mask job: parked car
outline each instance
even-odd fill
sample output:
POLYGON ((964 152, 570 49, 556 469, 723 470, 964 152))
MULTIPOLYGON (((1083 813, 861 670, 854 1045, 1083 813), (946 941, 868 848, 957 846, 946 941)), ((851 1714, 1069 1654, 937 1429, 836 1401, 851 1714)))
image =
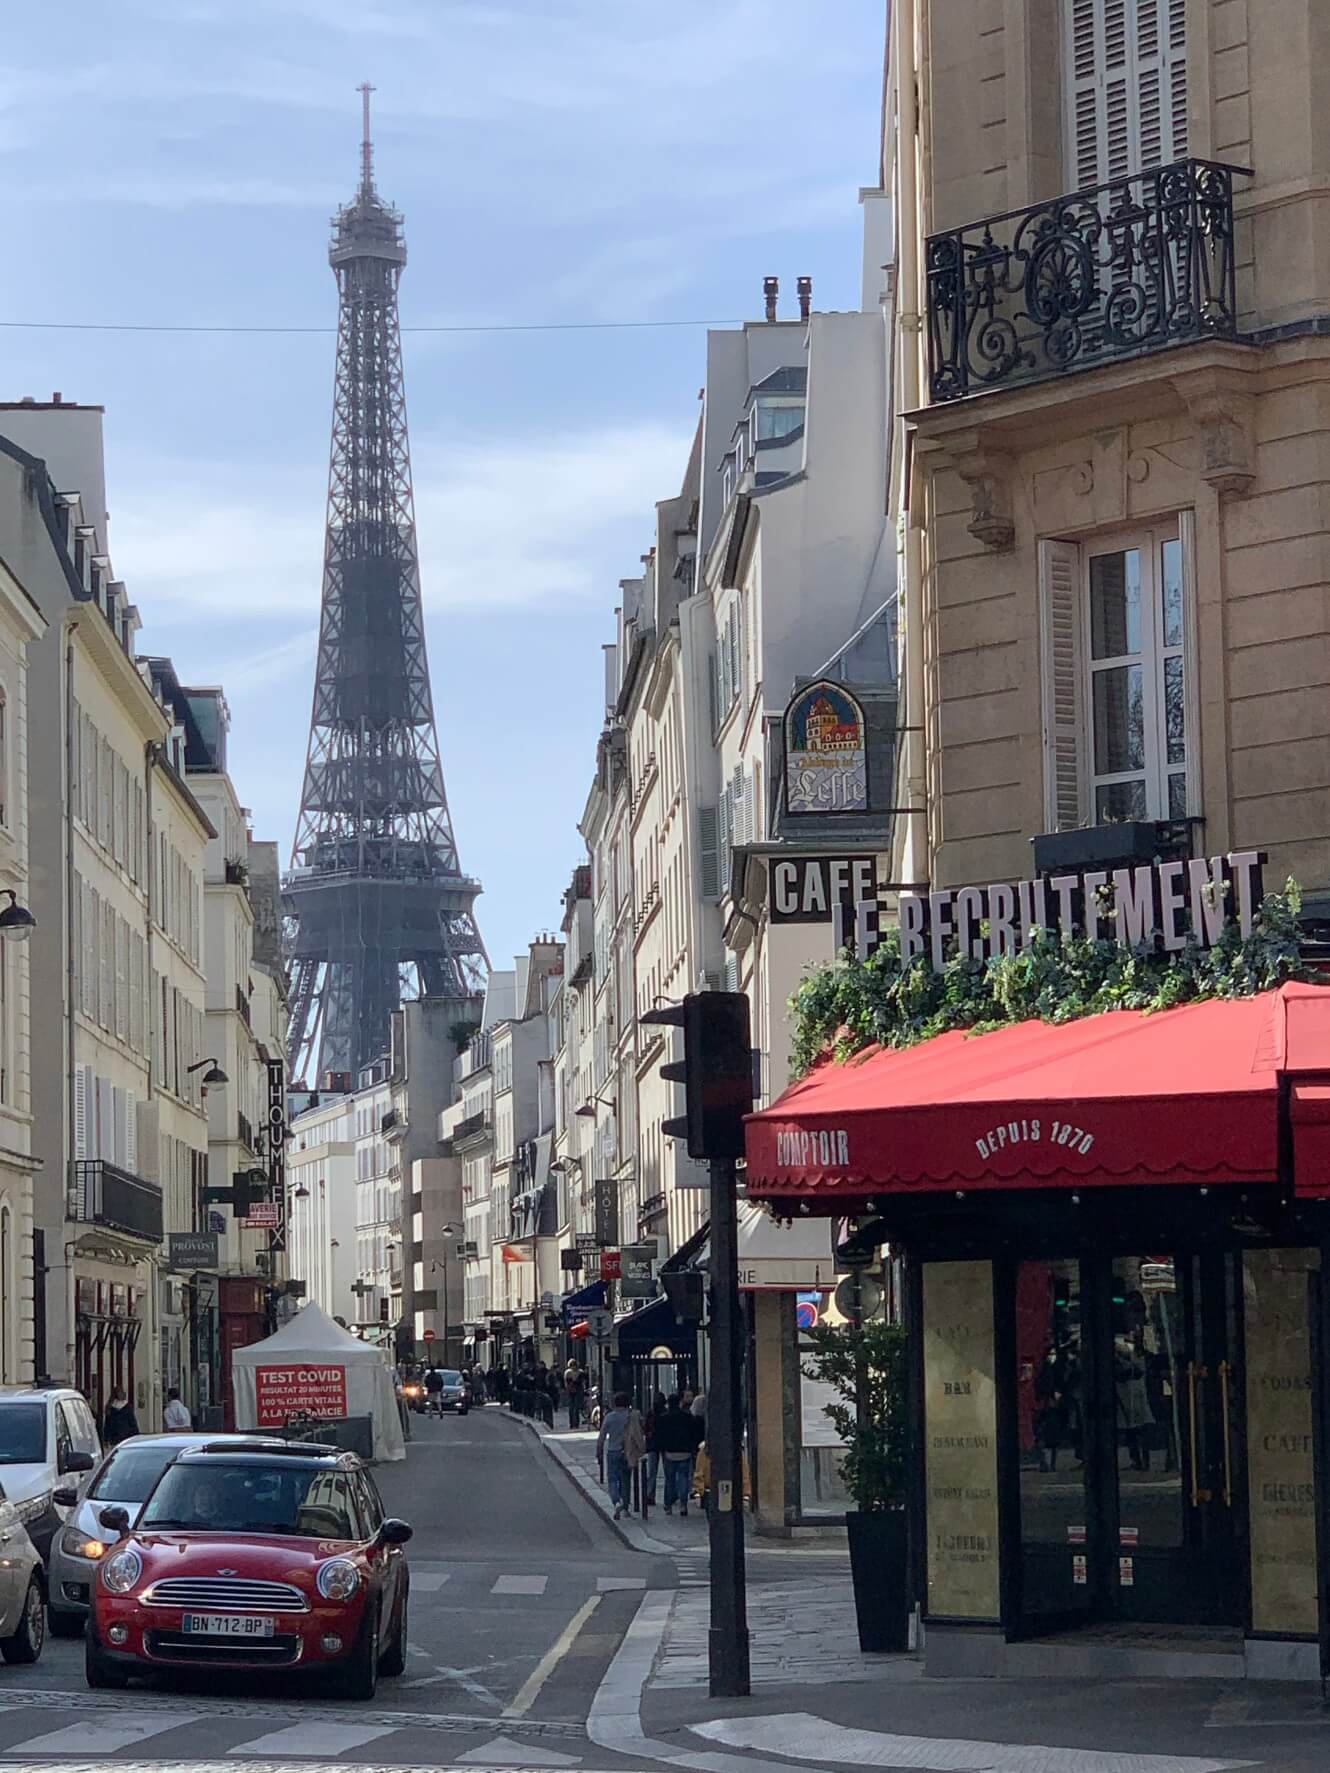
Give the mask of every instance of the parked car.
POLYGON ((62 1479, 90 1471, 102 1455, 97 1425, 86 1400, 76 1389, 52 1388, 9 1388, 0 1393, 0 1483, 44 1563, 55 1533, 64 1525, 65 1509, 53 1496, 62 1479))
POLYGON ((44 1647, 46 1623, 45 1586, 42 1560, 15 1507, 0 1488, 0 1655, 9 1664, 30 1664, 37 1661, 44 1647))
POLYGON ((407 1655, 409 1574, 402 1548, 412 1535, 406 1522, 386 1517, 372 1476, 357 1455, 317 1446, 231 1438, 181 1453, 162 1473, 132 1527, 125 1506, 102 1508, 100 1524, 119 1538, 98 1564, 85 1643, 85 1675, 90 1688, 124 1687, 133 1675, 209 1667, 334 1675, 338 1694, 363 1701, 374 1698, 379 1675, 400 1675, 407 1655))
POLYGON ((119 1504, 129 1511, 131 1526, 163 1471, 180 1453, 228 1440, 252 1444, 255 1436, 178 1432, 128 1437, 108 1452, 81 1488, 70 1484, 59 1485, 53 1494, 56 1506, 71 1510, 61 1530, 53 1537, 46 1565, 50 1630, 55 1637, 76 1637, 81 1635, 88 1613, 97 1564, 118 1535, 100 1524, 101 1510, 119 1504))

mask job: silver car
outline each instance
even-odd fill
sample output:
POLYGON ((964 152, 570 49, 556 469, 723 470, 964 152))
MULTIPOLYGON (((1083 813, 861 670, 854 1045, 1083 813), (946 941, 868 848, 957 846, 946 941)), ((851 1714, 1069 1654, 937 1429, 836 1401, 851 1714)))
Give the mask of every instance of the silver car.
POLYGON ((45 1586, 42 1560, 14 1505, 0 1489, 0 1653, 7 1664, 32 1664, 42 1653, 46 1632, 45 1586))
POLYGON ((131 1526, 161 1473, 183 1451, 233 1440, 253 1443, 255 1436, 180 1432, 132 1436, 120 1442, 104 1456, 80 1491, 71 1486, 55 1490, 54 1503, 71 1511, 62 1529, 53 1536, 48 1557, 49 1619, 52 1635, 74 1638, 82 1634, 97 1564, 117 1535, 101 1525, 100 1511, 119 1504, 129 1511, 131 1526))

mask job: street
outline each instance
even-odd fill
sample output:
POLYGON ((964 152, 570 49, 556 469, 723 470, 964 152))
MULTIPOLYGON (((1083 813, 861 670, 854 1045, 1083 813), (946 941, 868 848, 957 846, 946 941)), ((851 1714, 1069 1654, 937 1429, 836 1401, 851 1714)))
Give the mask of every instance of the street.
POLYGON ((51 1641, 37 1667, 0 1671, 0 1760, 15 1765, 205 1767, 241 1759, 252 1765, 576 1767, 596 1771, 664 1763, 708 1773, 875 1766, 945 1773, 1210 1773, 1241 1765, 1294 1773, 1323 1768, 1330 1725, 1312 1692, 1266 1683, 1238 1694, 1225 1682, 927 1681, 914 1657, 870 1658, 856 1652, 843 1543, 749 1544, 753 1698, 714 1703, 706 1696, 705 1524, 626 1522, 629 1546, 569 1476, 569 1437, 543 1438, 496 1408, 440 1420, 416 1417, 406 1463, 377 1471, 386 1506, 414 1522, 410 1665, 402 1679, 382 1683, 376 1703, 361 1707, 278 1678, 180 1681, 118 1694, 86 1690, 80 1643, 51 1641))

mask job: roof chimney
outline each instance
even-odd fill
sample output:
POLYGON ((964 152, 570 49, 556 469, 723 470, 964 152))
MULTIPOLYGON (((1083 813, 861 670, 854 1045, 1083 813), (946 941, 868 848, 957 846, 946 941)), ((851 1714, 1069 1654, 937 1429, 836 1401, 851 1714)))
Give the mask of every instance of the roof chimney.
POLYGON ((765 303, 765 319, 768 323, 775 322, 777 318, 777 303, 779 287, 779 279, 774 276, 765 276, 763 282, 763 291, 765 303))
POLYGON ((59 407, 62 403, 62 393, 59 391, 54 391, 52 397, 52 404, 59 407))
POLYGON ((797 291, 800 317, 801 321, 807 321, 810 316, 812 293, 812 278, 806 275, 797 277, 797 291))

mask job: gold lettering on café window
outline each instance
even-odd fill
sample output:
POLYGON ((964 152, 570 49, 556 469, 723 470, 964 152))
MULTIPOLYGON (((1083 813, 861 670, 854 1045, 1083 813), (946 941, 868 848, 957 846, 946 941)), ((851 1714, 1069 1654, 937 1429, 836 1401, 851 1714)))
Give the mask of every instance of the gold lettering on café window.
POLYGON ((1244 1284, 1247 1436, 1253 1631, 1260 1633, 1315 1634, 1318 1628, 1314 1491, 1311 1355, 1307 1270, 1315 1265, 1315 1253, 1307 1250, 1252 1250, 1243 1255, 1244 1284))
POLYGON ((992 1268, 989 1262, 925 1263, 923 1270, 923 1339, 927 1537, 928 1609, 931 1616, 995 1620, 1000 1616, 992 1268))

